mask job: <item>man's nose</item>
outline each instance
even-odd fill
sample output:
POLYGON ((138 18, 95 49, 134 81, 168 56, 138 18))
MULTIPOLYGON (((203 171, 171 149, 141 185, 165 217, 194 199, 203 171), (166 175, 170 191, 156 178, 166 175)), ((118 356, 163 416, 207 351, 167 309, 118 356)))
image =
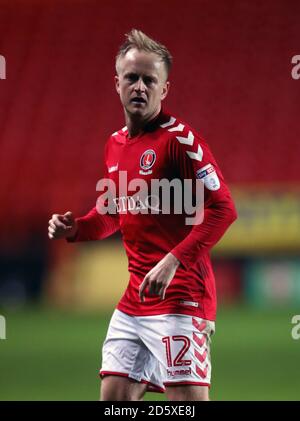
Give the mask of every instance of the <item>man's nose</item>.
POLYGON ((135 85, 135 91, 140 92, 146 91, 145 90, 145 85, 142 79, 143 78, 139 78, 135 85))

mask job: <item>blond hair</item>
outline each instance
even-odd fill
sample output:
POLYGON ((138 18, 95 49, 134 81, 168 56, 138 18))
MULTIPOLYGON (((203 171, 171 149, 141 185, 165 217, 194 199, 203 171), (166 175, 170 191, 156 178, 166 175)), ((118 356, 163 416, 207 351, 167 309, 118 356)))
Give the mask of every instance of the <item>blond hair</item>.
POLYGON ((150 53, 154 53, 160 57, 162 62, 164 63, 167 74, 168 75, 170 71, 172 64, 172 57, 170 53, 166 47, 160 43, 156 42, 156 41, 149 37, 141 31, 136 29, 132 29, 129 34, 125 34, 127 39, 121 46, 116 57, 116 70, 118 74, 118 65, 120 58, 123 58, 129 50, 134 49, 134 48, 141 51, 145 51, 150 53))

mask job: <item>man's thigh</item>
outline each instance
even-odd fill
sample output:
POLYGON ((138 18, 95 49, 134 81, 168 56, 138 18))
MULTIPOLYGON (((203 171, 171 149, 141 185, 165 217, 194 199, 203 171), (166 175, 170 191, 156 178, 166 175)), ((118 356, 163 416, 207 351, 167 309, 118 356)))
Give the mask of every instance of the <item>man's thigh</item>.
POLYGON ((127 315, 117 310, 113 316, 108 330, 106 339, 103 345, 102 354, 102 367, 99 374, 102 378, 103 390, 101 396, 103 400, 117 400, 119 386, 121 397, 126 395, 126 399, 132 400, 131 394, 136 399, 140 399, 146 389, 157 391, 164 391, 159 369, 160 365, 154 356, 140 339, 138 325, 135 318, 127 315))
POLYGON ((100 400, 103 401, 138 401, 142 399, 147 390, 147 385, 142 383, 137 382, 131 379, 124 377, 116 376, 112 376, 108 375, 103 378, 101 385, 100 400))
POLYGON ((191 385, 185 384, 187 385, 175 385, 166 387, 166 395, 169 401, 209 401, 209 386, 199 386, 191 385))

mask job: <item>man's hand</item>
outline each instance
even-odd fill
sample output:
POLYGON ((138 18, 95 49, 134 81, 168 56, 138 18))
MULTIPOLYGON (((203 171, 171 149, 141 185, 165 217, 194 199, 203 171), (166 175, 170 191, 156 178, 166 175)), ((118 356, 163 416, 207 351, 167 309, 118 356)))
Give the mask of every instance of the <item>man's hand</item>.
POLYGON ((177 269, 180 264, 179 260, 172 254, 168 253, 157 265, 148 272, 139 288, 139 292, 140 300, 144 302, 145 296, 145 291, 148 287, 149 294, 158 295, 160 296, 162 301, 165 297, 166 289, 167 289, 174 276, 177 269))
POLYGON ((48 232, 48 236, 51 240, 53 239, 57 239, 73 237, 77 231, 77 224, 73 215, 70 211, 63 215, 53 214, 51 219, 49 221, 48 232))

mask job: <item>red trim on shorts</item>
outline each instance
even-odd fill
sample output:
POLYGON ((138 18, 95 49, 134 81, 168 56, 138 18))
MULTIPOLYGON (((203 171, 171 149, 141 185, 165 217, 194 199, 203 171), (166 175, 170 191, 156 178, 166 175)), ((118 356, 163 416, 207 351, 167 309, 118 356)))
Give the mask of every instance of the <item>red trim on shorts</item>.
POLYGON ((165 389, 146 380, 142 379, 141 380, 140 382, 138 380, 130 378, 128 373, 115 372, 107 371, 100 371, 98 375, 102 378, 108 375, 126 377, 133 381, 141 383, 146 384, 147 384, 147 391, 151 392, 164 393, 165 391, 165 389))
POLYGON ((169 387, 169 386, 186 385, 206 386, 208 386, 210 388, 211 385, 208 383, 199 382, 187 381, 179 381, 177 382, 164 382, 164 386, 169 387))
POLYGON ((128 377, 129 375, 126 373, 116 372, 104 371, 100 371, 99 374, 100 377, 102 378, 107 375, 112 375, 124 377, 128 377))

